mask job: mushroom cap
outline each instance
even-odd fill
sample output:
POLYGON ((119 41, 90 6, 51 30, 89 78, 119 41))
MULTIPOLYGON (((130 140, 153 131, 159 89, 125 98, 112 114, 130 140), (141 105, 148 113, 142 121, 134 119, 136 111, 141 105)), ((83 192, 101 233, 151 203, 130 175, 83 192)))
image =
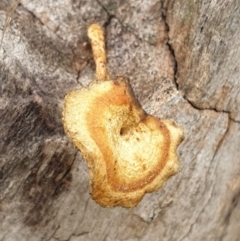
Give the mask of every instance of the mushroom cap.
POLYGON ((163 185, 168 178, 178 172, 179 168, 179 163, 176 151, 178 146, 183 139, 183 130, 179 127, 171 120, 161 120, 153 116, 146 114, 138 102, 135 98, 131 88, 127 81, 120 77, 115 80, 108 80, 101 82, 94 82, 87 88, 72 91, 66 95, 64 102, 63 119, 64 129, 68 136, 81 152, 88 164, 89 169, 91 193, 93 199, 101 205, 105 207, 121 206, 124 207, 133 207, 137 205, 145 193, 157 190, 163 185))

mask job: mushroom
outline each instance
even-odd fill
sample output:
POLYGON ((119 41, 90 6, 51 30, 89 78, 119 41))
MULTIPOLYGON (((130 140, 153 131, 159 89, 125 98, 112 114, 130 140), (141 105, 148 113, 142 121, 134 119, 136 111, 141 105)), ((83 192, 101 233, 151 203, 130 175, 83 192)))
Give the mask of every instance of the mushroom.
POLYGON ((156 191, 164 184, 169 177, 177 173, 179 169, 179 163, 177 153, 177 148, 183 139, 183 130, 179 127, 171 120, 161 120, 156 117, 149 115, 144 111, 135 97, 131 87, 126 78, 119 77, 114 80, 110 79, 106 69, 106 59, 104 37, 104 32, 101 26, 97 24, 92 24, 88 29, 88 34, 92 47, 93 54, 96 65, 96 79, 86 88, 75 90, 67 94, 64 100, 63 119, 64 129, 68 137, 80 151, 88 163, 90 180, 90 192, 92 197, 96 202, 105 207, 112 207, 117 206, 128 207, 135 207, 143 197, 145 193, 156 191))

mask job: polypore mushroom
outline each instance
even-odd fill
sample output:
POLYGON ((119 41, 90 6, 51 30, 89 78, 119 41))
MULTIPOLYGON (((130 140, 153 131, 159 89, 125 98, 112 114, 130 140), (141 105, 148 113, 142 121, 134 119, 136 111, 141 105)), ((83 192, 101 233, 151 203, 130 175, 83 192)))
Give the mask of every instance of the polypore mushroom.
POLYGON ((64 101, 63 120, 64 128, 66 133, 71 140, 81 152, 88 164, 90 177, 91 194, 93 199, 102 206, 109 207, 117 206, 128 207, 133 207, 137 205, 145 193, 154 191, 160 188, 170 176, 174 175, 179 169, 179 163, 176 150, 183 138, 183 132, 181 128, 175 125, 172 120, 161 120, 146 113, 135 98, 132 90, 127 80, 121 77, 114 80, 110 80, 106 70, 106 59, 103 29, 97 24, 92 24, 88 30, 88 34, 92 47, 93 54, 96 65, 96 80, 91 83, 89 87, 75 90, 67 94, 64 101))

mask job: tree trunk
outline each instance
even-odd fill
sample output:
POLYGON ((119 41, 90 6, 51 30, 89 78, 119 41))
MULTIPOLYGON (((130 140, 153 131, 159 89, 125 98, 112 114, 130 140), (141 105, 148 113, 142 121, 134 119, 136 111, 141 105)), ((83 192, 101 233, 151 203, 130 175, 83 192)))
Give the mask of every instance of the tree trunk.
MULTIPOLYGON (((21 0, 4 35, 0 55, 1 90, 0 97, 0 240, 5 241, 25 240, 30 241, 47 240, 52 241, 109 240, 147 241, 151 240, 168 241, 207 240, 238 241, 240 236, 240 70, 240 5, 238 1, 146 0, 141 1, 93 0, 84 1, 80 0, 21 0), (97 22, 105 26, 108 55, 108 69, 111 76, 127 76, 139 101, 147 112, 161 118, 170 118, 184 128, 185 139, 178 149, 181 163, 181 171, 167 181, 166 185, 157 192, 146 195, 137 207, 132 209, 114 208, 110 209, 101 207, 92 200, 88 191, 89 184, 87 166, 79 151, 73 146, 64 133, 61 118, 63 99, 68 91, 87 86, 94 78, 95 67, 86 33, 87 28, 92 22, 97 22)), ((9 8, 15 1, 3 0, 0 3, 0 23, 2 35, 9 8)))

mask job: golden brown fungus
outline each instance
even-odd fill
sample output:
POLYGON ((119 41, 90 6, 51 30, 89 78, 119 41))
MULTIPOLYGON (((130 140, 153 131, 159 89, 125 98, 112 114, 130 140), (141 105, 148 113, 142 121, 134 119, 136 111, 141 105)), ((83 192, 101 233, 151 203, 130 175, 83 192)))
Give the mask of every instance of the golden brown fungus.
POLYGON ((119 206, 126 207, 133 207, 137 205, 145 193, 154 191, 160 188, 170 176, 174 175, 179 169, 179 163, 176 150, 183 138, 183 132, 181 128, 176 126, 172 120, 161 120, 153 116, 146 114, 134 96, 133 92, 129 84, 125 79, 120 77, 115 80, 110 80, 106 68, 106 60, 104 38, 104 33, 101 27, 97 24, 92 24, 87 31, 91 42, 94 58, 96 65, 96 80, 92 82, 88 88, 73 91, 66 95, 64 102, 63 119, 64 129, 68 136, 79 149, 88 163, 90 176, 91 192, 92 198, 101 205, 107 207, 119 206))

